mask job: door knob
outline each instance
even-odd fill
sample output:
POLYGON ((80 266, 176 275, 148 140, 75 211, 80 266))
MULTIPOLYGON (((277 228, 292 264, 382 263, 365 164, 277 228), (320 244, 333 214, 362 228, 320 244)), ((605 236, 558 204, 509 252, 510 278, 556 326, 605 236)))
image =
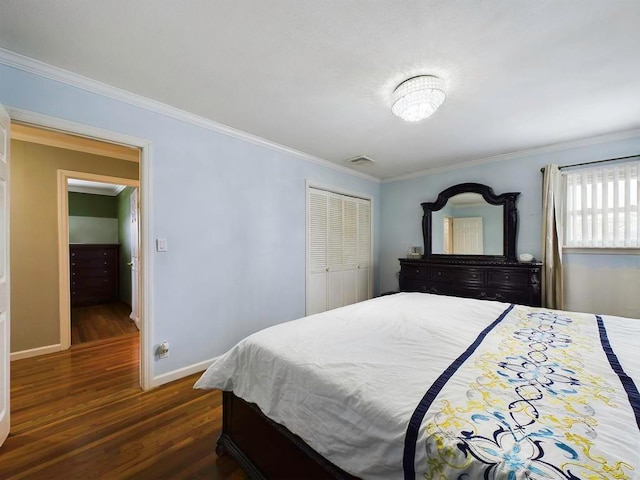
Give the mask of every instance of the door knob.
POLYGON ((133 262, 128 262, 127 265, 129 266, 133 266, 133 262))

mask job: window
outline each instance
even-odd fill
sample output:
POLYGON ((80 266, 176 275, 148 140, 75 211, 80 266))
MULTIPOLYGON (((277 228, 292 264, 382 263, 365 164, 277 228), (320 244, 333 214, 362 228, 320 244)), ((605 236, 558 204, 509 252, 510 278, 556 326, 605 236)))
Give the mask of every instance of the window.
POLYGON ((638 222, 640 215, 640 161, 604 167, 578 170, 566 174, 566 206, 565 229, 565 247, 640 248, 638 222))

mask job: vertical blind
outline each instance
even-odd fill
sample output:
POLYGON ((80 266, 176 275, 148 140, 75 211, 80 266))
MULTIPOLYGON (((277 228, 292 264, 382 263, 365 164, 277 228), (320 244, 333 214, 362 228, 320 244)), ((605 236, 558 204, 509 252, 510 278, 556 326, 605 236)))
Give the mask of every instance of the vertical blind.
POLYGON ((640 161, 610 166, 577 170, 566 174, 566 206, 565 229, 565 247, 599 247, 608 248, 640 247, 640 239, 638 229, 640 213, 640 161))

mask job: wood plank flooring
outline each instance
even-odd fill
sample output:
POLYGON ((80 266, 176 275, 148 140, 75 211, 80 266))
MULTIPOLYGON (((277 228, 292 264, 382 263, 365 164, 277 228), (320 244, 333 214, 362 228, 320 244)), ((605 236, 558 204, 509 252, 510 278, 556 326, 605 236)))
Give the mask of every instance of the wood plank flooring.
POLYGON ((78 307, 73 307, 71 315, 71 327, 72 345, 115 337, 123 334, 134 333, 138 331, 133 321, 129 317, 131 310, 129 306, 122 302, 113 302, 109 303, 78 307))
POLYGON ((227 456, 218 458, 215 453, 215 442, 221 428, 221 392, 192 390, 197 374, 143 393, 138 386, 138 333, 74 346, 69 351, 11 362, 11 434, 0 450, 0 479, 191 479, 238 480, 247 478, 236 462, 227 456))

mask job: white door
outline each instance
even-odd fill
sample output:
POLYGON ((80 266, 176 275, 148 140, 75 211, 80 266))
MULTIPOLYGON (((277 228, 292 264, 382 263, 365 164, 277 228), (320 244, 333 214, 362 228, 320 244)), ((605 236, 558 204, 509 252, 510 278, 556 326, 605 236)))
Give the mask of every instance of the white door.
POLYGON ((8 233, 9 225, 9 211, 8 207, 9 177, 10 118, 4 109, 0 104, 0 445, 4 442, 9 433, 10 424, 9 420, 10 406, 10 381, 9 377, 10 355, 9 281, 9 237, 8 233))
POLYGON ((328 269, 327 250, 328 240, 327 236, 328 230, 328 197, 326 192, 308 188, 307 193, 308 217, 307 222, 308 226, 307 235, 307 270, 306 293, 306 315, 324 312, 327 308, 327 281, 328 269))
POLYGON ((307 188, 307 195, 307 268, 306 291, 306 314, 310 315, 371 298, 372 291, 371 272, 371 212, 370 201, 338 194, 314 188, 307 188))
POLYGON ((132 309, 130 317, 139 327, 138 300, 138 244, 139 240, 138 229, 138 190, 136 187, 132 192, 130 198, 130 211, 131 223, 130 227, 131 255, 131 305, 132 309))
POLYGON ((357 265, 356 301, 358 302, 372 298, 371 265, 371 201, 358 200, 357 223, 358 267, 357 265))
POLYGON ((469 217, 467 218, 454 218, 453 223, 453 254, 466 254, 483 255, 483 230, 482 217, 469 217))
POLYGON ((328 238, 328 263, 327 286, 327 305, 326 310, 337 308, 343 306, 343 300, 342 296, 343 288, 343 260, 342 256, 343 252, 343 228, 342 199, 336 194, 329 193, 328 238))
POLYGON ((342 235, 342 306, 357 303, 358 260, 358 203, 356 199, 345 197, 342 201, 343 230, 342 235))

